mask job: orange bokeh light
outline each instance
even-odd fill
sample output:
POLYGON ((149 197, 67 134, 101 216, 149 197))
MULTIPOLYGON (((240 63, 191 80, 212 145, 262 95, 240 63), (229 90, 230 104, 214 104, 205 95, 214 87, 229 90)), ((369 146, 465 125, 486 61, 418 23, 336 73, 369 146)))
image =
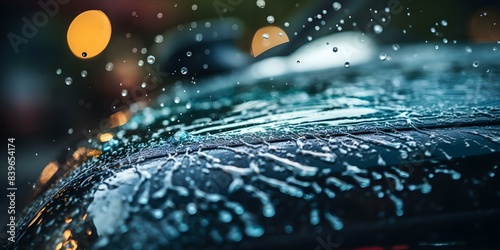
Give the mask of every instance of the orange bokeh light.
POLYGON ((289 39, 287 35, 284 30, 276 26, 267 26, 257 30, 253 38, 251 48, 251 54, 255 57, 261 54, 270 49, 282 44, 289 42, 289 39))
POLYGON ((110 21, 104 12, 97 10, 89 10, 80 14, 73 20, 68 29, 67 36, 67 41, 70 49, 75 56, 81 59, 88 59, 96 56, 104 50, 108 44, 111 37, 112 30, 110 21))

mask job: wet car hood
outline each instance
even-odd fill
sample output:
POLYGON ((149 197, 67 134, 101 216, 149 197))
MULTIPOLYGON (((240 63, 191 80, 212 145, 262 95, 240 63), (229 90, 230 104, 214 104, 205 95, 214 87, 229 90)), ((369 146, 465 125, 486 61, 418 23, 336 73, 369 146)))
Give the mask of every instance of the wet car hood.
POLYGON ((252 77, 251 70, 239 72, 230 75, 200 80, 195 83, 178 81, 171 92, 159 96, 155 107, 149 107, 135 114, 130 121, 119 129, 116 140, 109 143, 115 149, 125 149, 126 143, 120 143, 120 137, 127 138, 131 135, 135 142, 172 147, 184 151, 183 147, 203 141, 202 148, 211 145, 211 141, 226 140, 225 144, 241 144, 242 139, 249 142, 289 139, 308 134, 343 134, 351 132, 388 130, 399 128, 454 126, 490 123, 498 119, 499 91, 497 78, 498 74, 498 62, 488 55, 493 52, 490 45, 476 47, 472 56, 460 46, 437 50, 430 46, 411 46, 398 52, 390 62, 375 60, 348 68, 331 68, 326 70, 264 78, 252 77), (480 68, 472 66, 473 61, 481 60, 480 68))
MULTIPOLYGON (((20 223, 21 236, 17 246, 55 246, 69 244, 87 247, 167 247, 177 248, 222 247, 255 248, 261 246, 357 246, 365 244, 425 244, 429 242, 457 242, 456 237, 448 229, 451 222, 464 227, 478 220, 482 223, 480 230, 492 228, 499 215, 498 163, 500 110, 500 66, 491 45, 474 45, 472 55, 459 46, 436 50, 430 46, 417 45, 396 51, 390 61, 373 60, 363 64, 311 72, 259 78, 246 71, 192 82, 178 81, 171 91, 159 95, 156 104, 150 107, 134 106, 131 119, 122 126, 104 131, 114 136, 104 144, 95 139, 85 146, 99 152, 96 157, 87 157, 83 164, 58 168, 72 170, 58 175, 64 177, 47 183, 53 185, 32 202, 20 223), (482 161, 482 167, 471 168, 478 161, 482 161), (419 231, 411 236, 407 232, 413 228, 419 231)), ((485 240, 477 235, 473 240, 485 240)))

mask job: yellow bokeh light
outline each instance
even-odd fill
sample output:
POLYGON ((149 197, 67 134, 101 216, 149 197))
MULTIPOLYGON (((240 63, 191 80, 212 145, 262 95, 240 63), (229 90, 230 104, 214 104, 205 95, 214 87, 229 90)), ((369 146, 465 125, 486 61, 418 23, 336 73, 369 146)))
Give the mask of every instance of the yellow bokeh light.
POLYGON ((268 26, 258 29, 253 38, 251 48, 251 54, 255 57, 272 48, 285 43, 289 42, 289 39, 287 35, 284 30, 276 26, 268 26))
MULTIPOLYGON (((102 151, 93 149, 89 149, 84 147, 79 147, 81 148, 78 148, 74 151, 72 156, 74 161, 78 162, 80 161, 84 161, 90 157, 98 158, 102 153, 102 151)), ((71 165, 71 163, 68 163, 68 165, 71 165)))
POLYGON ((44 169, 40 175, 39 180, 38 178, 38 183, 42 185, 44 184, 52 178, 59 168, 57 162, 50 162, 44 169))
POLYGON ((30 227, 34 224, 34 223, 38 221, 37 225, 41 223, 42 222, 42 218, 41 220, 38 220, 40 217, 44 212, 46 208, 46 207, 47 206, 43 207, 31 221, 29 225, 27 226, 30 227))
POLYGON ((68 29, 67 38, 68 45, 73 54, 80 59, 87 59, 95 57, 105 49, 109 42, 112 30, 110 21, 106 14, 99 10, 89 10, 80 14, 73 20, 68 29))
POLYGON ((105 134, 101 134, 99 137, 99 140, 102 142, 106 142, 112 139, 113 138, 113 134, 109 133, 103 133, 105 134))
POLYGON ((110 116, 110 126, 108 127, 112 128, 124 125, 126 123, 127 123, 131 116, 131 112, 129 111, 120 111, 115 113, 110 116))
POLYGON ((66 241, 67 240, 72 236, 72 234, 70 230, 66 229, 63 233, 63 237, 66 241))

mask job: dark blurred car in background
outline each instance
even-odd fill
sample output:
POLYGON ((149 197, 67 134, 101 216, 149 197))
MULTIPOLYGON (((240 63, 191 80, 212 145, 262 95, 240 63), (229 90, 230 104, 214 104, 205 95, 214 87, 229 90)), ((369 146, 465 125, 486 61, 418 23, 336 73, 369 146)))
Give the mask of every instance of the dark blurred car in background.
POLYGON ((2 90, 4 137, 16 137, 18 204, 27 196, 25 209, 18 221, 15 244, 2 237, 11 249, 54 248, 170 249, 204 248, 247 249, 264 248, 321 249, 498 248, 500 193, 498 176, 499 154, 500 67, 498 59, 500 13, 496 1, 443 1, 435 4, 428 1, 238 1, 217 0, 210 2, 184 2, 164 1, 156 3, 103 1, 41 1, 37 4, 2 3, 12 11, 3 16, 4 31, 2 90), (94 59, 82 60, 71 55, 65 39, 68 24, 77 14, 89 9, 99 9, 108 15, 114 29, 107 49, 94 59), (25 23, 34 24, 31 34, 25 23))

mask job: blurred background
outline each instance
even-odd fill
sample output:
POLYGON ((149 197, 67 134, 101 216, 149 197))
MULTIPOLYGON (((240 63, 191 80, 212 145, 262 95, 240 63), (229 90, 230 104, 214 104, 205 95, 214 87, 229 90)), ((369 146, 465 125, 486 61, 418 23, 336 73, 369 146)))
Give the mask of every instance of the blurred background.
MULTIPOLYGON (((382 24, 383 32, 373 32, 379 44, 431 43, 440 46, 453 43, 465 44, 500 41, 500 3, 496 1, 448 0, 438 1, 422 0, 347 1, 231 0, 189 1, 164 0, 160 1, 109 0, 17 0, 2 2, 0 110, 2 138, 16 138, 16 167, 17 203, 20 208, 41 171, 49 162, 63 158, 73 150, 77 141, 89 139, 89 131, 103 126, 102 119, 116 113, 119 109, 137 101, 147 104, 164 88, 169 88, 179 78, 198 78, 232 71, 268 56, 288 54, 310 40, 324 35, 351 30, 372 31, 372 24, 382 24), (112 38, 106 49, 94 59, 82 60, 73 56, 66 43, 66 32, 71 22, 80 12, 97 8, 106 13, 112 24, 112 38), (290 38, 290 43, 271 50, 267 53, 254 59, 250 53, 252 38, 258 29, 271 24, 283 29, 290 38), (196 67, 199 57, 186 58, 186 42, 181 38, 186 32, 189 37, 194 30, 194 35, 205 34, 204 38, 191 45, 190 49, 202 48, 199 53, 208 62, 196 67), (151 68, 162 78, 159 86, 147 90, 148 96, 135 97, 129 92, 151 79, 151 68), (203 45, 209 43, 223 42, 225 46, 222 50, 207 51, 203 45), (151 65, 146 61, 149 55, 155 56, 157 61, 151 65), (389 6, 395 11, 388 15, 384 10, 389 6), (187 67, 189 74, 182 73, 180 65, 187 67), (222 53, 231 53, 223 58, 222 53), (205 33, 208 28, 212 33, 205 33), (212 35, 217 31, 219 36, 212 35)), ((6 221, 6 197, 0 197, 1 223, 6 221)), ((7 166, 2 164, 2 176, 6 176, 7 166)), ((7 158, 7 151, 5 145, 1 156, 7 158)), ((1 183, 5 186, 6 178, 2 177, 1 183)))

